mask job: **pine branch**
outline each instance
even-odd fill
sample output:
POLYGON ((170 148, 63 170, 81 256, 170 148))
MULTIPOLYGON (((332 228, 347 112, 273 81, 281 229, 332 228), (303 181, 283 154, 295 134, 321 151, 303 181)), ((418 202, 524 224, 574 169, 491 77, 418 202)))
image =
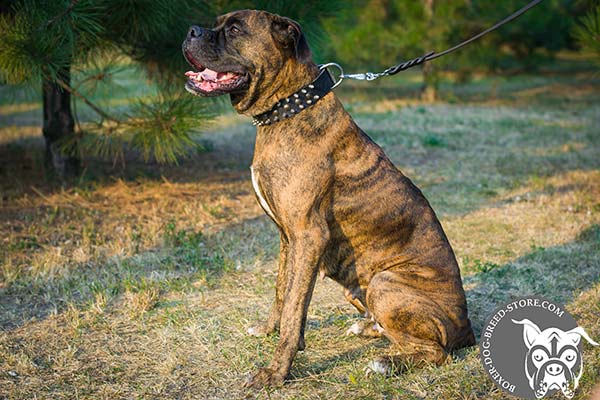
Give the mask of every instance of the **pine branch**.
POLYGON ((79 1, 80 0, 72 0, 70 5, 61 13, 57 15, 50 20, 46 23, 46 29, 56 22, 57 21, 61 19, 72 11, 79 1))
POLYGON ((78 91, 60 79, 55 80, 63 89, 67 91, 72 95, 80 99, 91 108, 98 114, 105 119, 118 123, 122 123, 122 121, 110 115, 97 106, 93 103, 86 97, 78 91))

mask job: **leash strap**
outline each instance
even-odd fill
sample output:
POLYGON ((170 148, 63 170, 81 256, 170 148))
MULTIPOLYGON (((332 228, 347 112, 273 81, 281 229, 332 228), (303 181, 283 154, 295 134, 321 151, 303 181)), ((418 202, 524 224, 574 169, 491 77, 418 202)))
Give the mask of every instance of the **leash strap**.
POLYGON ((495 30, 520 16, 544 0, 534 0, 525 6, 497 23, 489 28, 470 38, 446 50, 439 53, 432 51, 427 53, 422 56, 402 62, 379 73, 374 73, 370 72, 353 74, 341 74, 339 77, 340 80, 345 79, 365 80, 369 81, 377 79, 383 76, 393 75, 423 63, 445 55, 455 51, 479 39, 488 33, 495 30))
POLYGON ((379 73, 370 72, 354 74, 345 74, 341 66, 335 63, 330 63, 319 66, 321 72, 312 83, 278 102, 268 111, 253 117, 253 124, 257 126, 271 125, 284 119, 290 118, 313 105, 330 91, 336 87, 345 79, 366 80, 370 81, 385 76, 393 75, 413 67, 455 51, 477 40, 488 33, 495 30, 520 16, 544 0, 533 0, 528 4, 484 31, 446 50, 439 53, 432 51, 427 53, 422 56, 408 60, 387 69, 379 73), (331 67, 336 67, 340 73, 336 82, 327 69, 331 67))

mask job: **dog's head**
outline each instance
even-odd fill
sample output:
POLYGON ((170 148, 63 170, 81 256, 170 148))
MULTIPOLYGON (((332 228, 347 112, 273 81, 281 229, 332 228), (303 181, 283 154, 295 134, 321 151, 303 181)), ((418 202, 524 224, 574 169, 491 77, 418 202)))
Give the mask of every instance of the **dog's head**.
POLYGON ((565 396, 569 398, 573 397, 583 370, 581 355, 578 346, 582 337, 592 344, 597 345, 586 333, 583 328, 578 327, 566 332, 557 328, 549 328, 542 331, 536 324, 526 318, 520 321, 511 320, 516 324, 523 325, 523 340, 528 350, 525 362, 525 370, 530 386, 534 391, 537 398, 544 397, 549 390, 561 390, 565 396))
POLYGON ((311 54, 299 24, 291 19, 261 11, 243 10, 229 13, 218 17, 213 28, 191 27, 183 44, 183 54, 195 70, 185 73, 188 78, 186 89, 191 93, 202 96, 213 96, 230 94, 232 103, 238 112, 253 115, 267 110, 278 100, 277 96, 287 96, 308 82, 302 81, 313 76, 316 67, 311 60, 311 54))

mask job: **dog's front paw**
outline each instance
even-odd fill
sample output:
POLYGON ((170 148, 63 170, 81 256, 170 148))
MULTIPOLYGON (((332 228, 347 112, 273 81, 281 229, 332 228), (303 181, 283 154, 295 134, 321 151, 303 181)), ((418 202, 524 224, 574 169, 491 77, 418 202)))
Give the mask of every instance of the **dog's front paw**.
POLYGON ((265 322, 260 322, 255 325, 248 327, 246 331, 249 335, 259 337, 266 336, 276 332, 278 329, 278 324, 273 323, 270 319, 265 322))
POLYGON ((275 330, 273 329, 269 329, 269 327, 265 324, 260 324, 258 325, 252 326, 247 328, 247 332, 249 335, 258 337, 265 336, 273 332, 275 330))
POLYGON ((255 372, 249 374, 244 383, 243 386, 247 388, 261 388, 267 386, 274 387, 283 385, 285 377, 281 375, 268 368, 260 368, 255 372))

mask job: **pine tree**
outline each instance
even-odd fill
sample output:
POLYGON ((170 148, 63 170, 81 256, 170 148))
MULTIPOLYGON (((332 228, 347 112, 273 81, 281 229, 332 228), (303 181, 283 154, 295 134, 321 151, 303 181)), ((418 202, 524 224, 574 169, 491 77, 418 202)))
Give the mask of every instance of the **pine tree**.
MULTIPOLYGON (((357 1, 336 17, 327 21, 326 27, 331 38, 331 49, 345 65, 369 70, 382 69, 430 51, 442 50, 450 44, 450 39, 457 25, 461 23, 460 16, 468 0, 448 1, 422 0, 418 1, 396 0, 370 0, 366 3, 357 1), (340 32, 340 26, 345 28, 340 32)), ((422 95, 425 100, 434 100, 439 78, 439 69, 445 61, 439 60, 434 64, 426 64, 423 69, 424 81, 422 95)))
POLYGON ((596 0, 596 5, 591 7, 585 16, 581 18, 579 25, 575 26, 574 31, 574 35, 582 49, 586 53, 592 55, 596 63, 600 66, 600 2, 596 0))
MULTIPOLYGON (((517 70, 535 70, 547 60, 552 58, 559 50, 575 47, 570 33, 576 17, 582 13, 582 6, 577 4, 588 0, 545 0, 527 12, 496 31, 485 36, 473 46, 461 51, 461 63, 471 67, 478 67, 496 71, 517 70)), ((456 32, 458 37, 468 37, 485 29, 527 4, 527 0, 504 0, 500 2, 491 2, 487 0, 470 0, 470 5, 465 9, 464 22, 456 32)))
POLYGON ((77 175, 81 156, 89 154, 117 158, 122 157, 126 143, 147 159, 152 158, 160 162, 173 162, 195 147, 191 132, 210 119, 209 101, 191 96, 183 90, 183 72, 187 69, 180 48, 190 24, 212 25, 216 15, 240 8, 257 8, 280 13, 305 23, 314 39, 319 33, 320 17, 337 9, 341 1, 308 0, 302 3, 268 0, 209 1, 195 0, 129 0, 19 0, 12 2, 0 1, 0 83, 17 84, 41 87, 43 103, 43 133, 46 144, 47 163, 61 178, 77 175), (93 90, 100 84, 108 84, 121 65, 131 62, 146 73, 158 88, 148 100, 139 100, 125 112, 103 107, 92 100, 93 90), (93 123, 79 124, 74 108, 74 98, 93 111, 96 116, 93 123))
POLYGON ((203 14, 202 3, 196 0, 156 1, 78 0, 17 0, 9 6, 4 3, 0 8, 0 82, 41 87, 43 103, 43 133, 46 144, 47 164, 61 177, 70 177, 78 172, 81 154, 94 154, 116 157, 123 152, 123 143, 128 142, 146 158, 153 158, 161 162, 173 161, 187 152, 194 142, 190 136, 191 128, 201 125, 208 117, 206 104, 184 94, 181 88, 181 71, 185 69, 180 46, 192 19, 203 14), (159 89, 149 101, 141 101, 125 113, 103 108, 91 100, 92 89, 100 82, 109 82, 116 68, 129 59, 156 81, 159 89), (78 126, 73 101, 75 97, 97 114, 95 123, 78 126))

